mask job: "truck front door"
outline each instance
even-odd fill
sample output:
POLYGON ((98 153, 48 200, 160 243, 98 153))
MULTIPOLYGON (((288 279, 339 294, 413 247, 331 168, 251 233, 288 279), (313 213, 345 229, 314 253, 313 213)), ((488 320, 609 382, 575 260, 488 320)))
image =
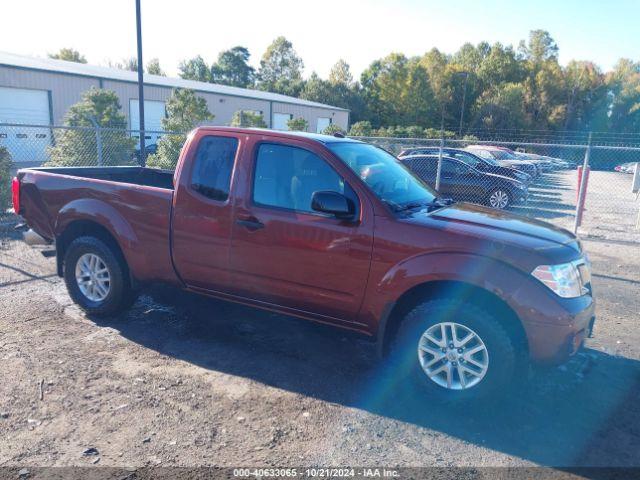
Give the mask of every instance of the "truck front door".
POLYGON ((330 163, 320 148, 289 139, 284 143, 264 137, 257 138, 252 146, 247 145, 248 157, 247 180, 248 190, 236 207, 233 229, 230 259, 232 282, 238 294, 264 302, 341 320, 353 318, 359 310, 367 284, 373 241, 373 214, 367 199, 353 189, 330 163), (344 220, 314 211, 311 207, 311 197, 315 191, 337 191, 352 199, 357 206, 357 219, 344 220))

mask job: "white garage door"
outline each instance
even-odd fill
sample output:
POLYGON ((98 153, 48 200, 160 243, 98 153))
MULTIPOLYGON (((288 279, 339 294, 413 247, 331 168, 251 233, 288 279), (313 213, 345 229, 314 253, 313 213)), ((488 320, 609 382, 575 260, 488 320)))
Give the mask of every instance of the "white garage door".
POLYGON ((272 128, 276 130, 289 130, 287 123, 289 120, 293 118, 293 114, 273 113, 273 123, 272 128))
POLYGON ((331 123, 331 119, 327 117, 318 117, 317 122, 317 126, 316 133, 322 133, 331 123))
MULTIPOLYGON (((165 103, 160 101, 151 101, 145 100, 144 103, 145 128, 146 132, 145 137, 145 145, 157 144, 158 139, 163 135, 159 132, 163 132, 162 121, 166 116, 165 103)), ((139 130, 140 126, 139 115, 139 101, 133 98, 130 102, 130 120, 131 130, 139 130)), ((139 138, 137 134, 132 134, 134 137, 139 138)))
MULTIPOLYGON (((46 90, 36 90, 0 87, 0 124, 4 123, 42 125, 50 125, 49 95, 46 90)), ((36 162, 40 163, 46 160, 46 149, 51 143, 51 131, 47 128, 19 127, 0 126, 0 145, 6 146, 11 154, 14 162, 36 162)))

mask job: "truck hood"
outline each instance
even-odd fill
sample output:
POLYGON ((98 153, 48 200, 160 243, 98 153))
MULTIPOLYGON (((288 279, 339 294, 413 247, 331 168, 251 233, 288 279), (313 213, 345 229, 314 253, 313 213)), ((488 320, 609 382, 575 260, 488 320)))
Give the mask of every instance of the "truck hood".
POLYGON ((455 236, 448 241, 470 246, 479 241, 484 244, 488 242, 495 246, 502 245, 501 250, 512 251, 515 255, 516 250, 521 252, 534 250, 540 253, 554 251, 572 257, 580 254, 581 248, 575 236, 570 232, 547 223, 521 216, 473 204, 457 203, 429 213, 424 212, 415 214, 405 220, 409 223, 419 226, 435 228, 455 236))

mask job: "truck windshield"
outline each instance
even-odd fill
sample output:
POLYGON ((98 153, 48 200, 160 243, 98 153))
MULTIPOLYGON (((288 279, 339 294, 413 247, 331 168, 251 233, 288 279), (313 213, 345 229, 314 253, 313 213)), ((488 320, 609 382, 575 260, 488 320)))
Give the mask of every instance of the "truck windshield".
POLYGON ((409 205, 432 203, 437 198, 437 194, 404 166, 401 162, 383 149, 366 143, 346 142, 336 142, 327 145, 336 155, 358 175, 381 200, 395 210, 400 210, 409 205))

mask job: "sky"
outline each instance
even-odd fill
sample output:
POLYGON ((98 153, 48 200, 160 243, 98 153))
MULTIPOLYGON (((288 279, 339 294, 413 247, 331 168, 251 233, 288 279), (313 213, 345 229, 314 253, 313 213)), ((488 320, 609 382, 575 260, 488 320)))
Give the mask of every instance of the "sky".
MULTIPOLYGON (((533 29, 548 30, 560 48, 560 62, 564 64, 573 59, 594 61, 606 71, 622 56, 640 61, 640 0, 540 0, 518 1, 494 0, 348 0, 333 2, 243 0, 239 1, 189 0, 142 0, 143 62, 157 56, 163 69, 172 76, 176 75, 179 61, 200 54, 209 63, 213 62, 220 51, 239 45, 248 47, 252 55, 251 64, 257 67, 266 48, 275 37, 283 35, 291 41, 305 64, 305 77, 315 71, 325 78, 333 64, 341 57, 349 63, 356 78, 374 60, 395 51, 418 56, 435 47, 446 53, 454 53, 463 43, 485 41, 516 45, 533 29)), ((3 2, 0 35, 0 51, 43 57, 64 47, 73 47, 85 55, 89 63, 102 65, 136 55, 135 0, 22 0, 3 2)))

